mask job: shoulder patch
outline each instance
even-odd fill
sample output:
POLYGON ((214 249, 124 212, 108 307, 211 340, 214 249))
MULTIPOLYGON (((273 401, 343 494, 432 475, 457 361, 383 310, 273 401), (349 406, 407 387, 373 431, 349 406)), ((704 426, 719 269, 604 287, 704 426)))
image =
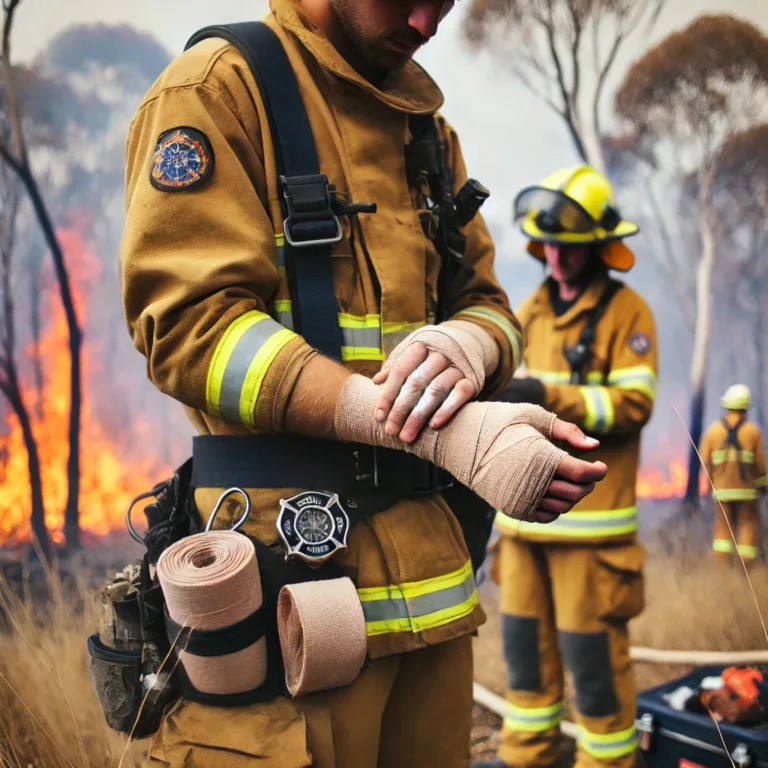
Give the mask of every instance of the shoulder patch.
POLYGON ((640 333, 634 333, 629 340, 629 346, 636 354, 646 354, 651 350, 652 344, 650 338, 646 334, 640 333))
POLYGON ((177 127, 164 132, 159 138, 154 152, 152 166, 150 173, 150 183, 157 189, 164 191, 182 191, 199 185, 212 175, 214 163, 214 155, 208 138, 199 130, 188 127, 177 127))

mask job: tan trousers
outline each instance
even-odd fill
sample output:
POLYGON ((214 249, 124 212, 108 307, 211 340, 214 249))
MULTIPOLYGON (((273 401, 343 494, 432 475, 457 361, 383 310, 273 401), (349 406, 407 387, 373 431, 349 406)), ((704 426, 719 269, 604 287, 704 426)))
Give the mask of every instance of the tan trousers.
POLYGON ((470 635, 432 647, 374 660, 350 686, 297 699, 280 698, 268 703, 233 708, 211 707, 180 699, 170 710, 153 741, 148 768, 254 768, 382 768, 466 768, 469 763, 469 748, 472 711, 472 652, 470 635))
POLYGON ((714 524, 713 549, 718 562, 725 564, 737 561, 736 552, 749 564, 753 563, 758 557, 760 536, 758 502, 754 500, 722 502, 722 511, 719 503, 715 500, 714 511, 715 517, 714 524), (735 533, 736 541, 735 545, 731 530, 735 533))
POLYGON ((639 544, 608 546, 532 543, 503 536, 500 543, 499 560, 503 640, 509 675, 507 695, 508 709, 504 722, 499 758, 514 768, 551 767, 557 760, 564 695, 564 669, 569 672, 574 683, 576 719, 582 733, 577 745, 576 768, 630 768, 634 763, 637 739, 635 727, 635 693, 629 654, 628 620, 641 612, 644 604, 642 568, 646 553, 639 544))

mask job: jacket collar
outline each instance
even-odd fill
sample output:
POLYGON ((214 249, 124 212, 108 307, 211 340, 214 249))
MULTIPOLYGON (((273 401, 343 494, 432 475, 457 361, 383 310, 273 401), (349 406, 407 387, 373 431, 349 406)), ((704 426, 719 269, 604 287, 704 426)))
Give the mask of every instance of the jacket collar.
MULTIPOLYGON (((590 311, 596 307, 606 287, 608 280, 608 274, 599 274, 587 287, 572 306, 563 315, 554 318, 554 328, 561 329, 574 323, 585 313, 590 311)), ((554 317, 549 291, 548 280, 539 287, 534 300, 538 312, 546 312, 554 317)))
POLYGON ((270 0, 270 7, 278 22, 283 28, 295 35, 304 46, 319 63, 333 74, 361 88, 392 108, 399 111, 414 114, 432 114, 442 107, 444 100, 443 94, 435 82, 420 65, 412 60, 402 69, 389 74, 380 88, 373 85, 351 67, 321 31, 311 22, 302 9, 300 0, 270 0))

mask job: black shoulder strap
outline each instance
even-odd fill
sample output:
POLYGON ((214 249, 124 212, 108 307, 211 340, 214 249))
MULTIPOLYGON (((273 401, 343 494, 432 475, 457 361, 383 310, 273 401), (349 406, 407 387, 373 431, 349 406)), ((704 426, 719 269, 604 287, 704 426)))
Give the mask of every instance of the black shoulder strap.
POLYGON ((736 424, 732 426, 728 423, 727 419, 723 418, 722 423, 727 433, 724 447, 731 446, 735 448, 738 452, 742 450, 740 442, 738 438, 738 433, 740 428, 744 422, 744 418, 741 418, 736 424))
POLYGON ((591 358, 596 329, 600 320, 617 292, 623 287, 623 283, 612 278, 608 278, 606 286, 597 304, 589 315, 586 323, 575 346, 565 351, 565 355, 571 369, 571 384, 584 384, 584 368, 591 358))
POLYGON ((321 175, 316 144, 294 72, 279 37, 263 22, 245 22, 207 27, 194 34, 184 49, 209 38, 221 38, 236 46, 247 63, 257 83, 268 117, 279 176, 284 224, 286 266, 291 286, 294 327, 309 344, 328 356, 341 359, 342 339, 332 272, 332 248, 342 237, 339 219, 332 207, 331 187, 326 176, 321 175))

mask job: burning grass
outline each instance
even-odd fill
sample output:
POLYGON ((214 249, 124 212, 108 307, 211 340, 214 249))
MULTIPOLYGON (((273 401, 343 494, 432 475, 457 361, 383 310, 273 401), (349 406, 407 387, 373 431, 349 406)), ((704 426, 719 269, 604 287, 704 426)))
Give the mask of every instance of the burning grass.
MULTIPOLYGON (((92 548, 64 581, 51 571, 19 588, 0 578, 0 768, 116 768, 125 747, 125 739, 107 728, 88 676, 85 637, 96 625, 95 587, 115 565, 100 551, 92 548)), ((682 552, 654 554, 647 567, 647 609, 632 625, 633 644, 661 648, 708 650, 746 650, 768 647, 743 571, 737 568, 717 570, 701 548, 698 554, 682 552)), ((476 641, 476 680, 501 694, 506 673, 501 655, 499 624, 495 596, 486 584, 481 590, 489 618, 476 641)), ((495 748, 495 721, 477 708, 472 750, 476 757, 492 753, 495 748)), ((638 688, 646 688, 683 673, 686 669, 635 664, 638 688)), ((762 611, 768 616, 768 565, 753 572, 753 582, 762 611)), ((137 768, 141 763, 145 742, 138 743, 124 759, 121 768, 137 768)), ((130 556, 122 548, 120 557, 130 556)))

